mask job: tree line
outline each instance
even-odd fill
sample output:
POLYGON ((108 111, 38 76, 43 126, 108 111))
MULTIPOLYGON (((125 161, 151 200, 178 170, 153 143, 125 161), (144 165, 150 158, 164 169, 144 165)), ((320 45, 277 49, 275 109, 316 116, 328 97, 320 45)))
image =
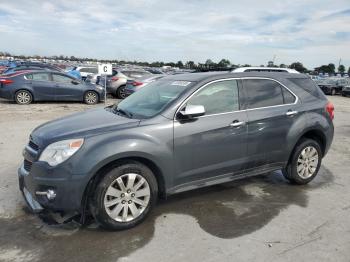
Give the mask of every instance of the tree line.
MULTIPOLYGON (((18 55, 14 55, 7 52, 0 52, 0 56, 11 57, 20 60, 24 59, 51 60, 56 60, 67 61, 83 63, 86 62, 93 62, 110 63, 120 65, 127 65, 125 64, 134 65, 152 67, 161 67, 166 66, 177 67, 181 69, 190 69, 200 71, 227 70, 234 69, 239 67, 243 67, 252 66, 249 64, 233 64, 230 60, 226 59, 222 59, 217 63, 208 58, 204 63, 196 63, 193 61, 188 61, 184 62, 180 61, 174 62, 163 62, 159 61, 153 62, 131 61, 121 60, 100 59, 84 58, 80 57, 59 55, 60 56, 42 56, 36 55, 32 56, 18 55)), ((323 73, 334 74, 337 72, 342 74, 346 72, 346 69, 344 65, 339 65, 336 72, 336 67, 332 62, 327 65, 322 65, 311 70, 307 69, 301 62, 295 62, 289 65, 284 64, 276 65, 271 61, 269 61, 266 66, 270 67, 274 67, 289 68, 294 69, 302 73, 323 73)), ((350 66, 347 71, 350 75, 350 66)), ((263 67, 266 65, 261 65, 259 66, 263 67)))

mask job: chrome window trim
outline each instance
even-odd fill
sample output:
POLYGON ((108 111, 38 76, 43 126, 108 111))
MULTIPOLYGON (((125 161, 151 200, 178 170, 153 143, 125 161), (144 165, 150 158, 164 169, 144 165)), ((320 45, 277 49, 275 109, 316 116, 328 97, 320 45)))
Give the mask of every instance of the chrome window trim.
POLYGON ((213 81, 207 83, 199 88, 183 101, 177 109, 174 116, 173 121, 178 121, 176 117, 178 113, 181 109, 187 102, 190 99, 198 92, 203 88, 204 88, 210 84, 218 82, 226 81, 231 80, 243 80, 248 79, 267 80, 271 80, 276 82, 289 91, 295 98, 295 99, 294 103, 276 105, 272 106, 262 107, 247 109, 231 111, 207 115, 205 115, 197 117, 198 118, 208 117, 213 116, 227 114, 232 113, 249 111, 262 109, 279 107, 283 106, 294 105, 298 103, 299 99, 299 98, 296 94, 283 84, 277 80, 271 78, 265 77, 237 77, 233 78, 229 78, 213 80, 213 81))

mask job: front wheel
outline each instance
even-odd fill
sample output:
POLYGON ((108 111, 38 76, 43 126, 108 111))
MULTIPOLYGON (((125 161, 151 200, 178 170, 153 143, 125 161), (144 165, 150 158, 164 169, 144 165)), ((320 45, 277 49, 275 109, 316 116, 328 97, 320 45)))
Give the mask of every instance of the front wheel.
POLYGON ((157 182, 152 172, 147 166, 135 161, 129 161, 118 166, 107 173, 98 185, 96 189, 90 206, 91 212, 97 221, 102 227, 113 230, 121 230, 131 228, 142 222, 146 217, 154 205, 157 199, 158 191, 157 182))
POLYGON ((98 103, 99 99, 98 94, 96 92, 92 91, 87 91, 84 95, 84 103, 88 104, 89 105, 93 105, 98 103))
POLYGON ((300 185, 309 183, 317 174, 319 170, 321 164, 322 156, 322 151, 320 146, 318 142, 314 140, 310 139, 302 139, 296 147, 293 153, 287 166, 283 171, 284 177, 290 181, 296 184, 300 184, 300 185))

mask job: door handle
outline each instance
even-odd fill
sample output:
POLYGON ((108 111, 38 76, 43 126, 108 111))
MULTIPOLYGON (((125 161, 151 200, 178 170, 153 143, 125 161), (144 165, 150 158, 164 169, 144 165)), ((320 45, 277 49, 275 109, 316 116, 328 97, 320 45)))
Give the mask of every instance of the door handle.
POLYGON ((244 125, 245 123, 246 122, 236 120, 234 121, 228 126, 233 127, 239 127, 244 125))
POLYGON ((293 116, 297 114, 298 112, 299 111, 294 111, 290 110, 286 112, 286 115, 289 116, 293 116))

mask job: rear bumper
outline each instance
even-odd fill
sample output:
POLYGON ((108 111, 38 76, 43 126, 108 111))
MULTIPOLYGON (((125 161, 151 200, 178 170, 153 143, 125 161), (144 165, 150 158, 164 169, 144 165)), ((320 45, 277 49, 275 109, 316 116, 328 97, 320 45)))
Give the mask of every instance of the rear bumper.
POLYGON ((0 86, 0 98, 2 98, 10 100, 14 100, 14 96, 12 92, 13 91, 8 90, 5 88, 0 86))

